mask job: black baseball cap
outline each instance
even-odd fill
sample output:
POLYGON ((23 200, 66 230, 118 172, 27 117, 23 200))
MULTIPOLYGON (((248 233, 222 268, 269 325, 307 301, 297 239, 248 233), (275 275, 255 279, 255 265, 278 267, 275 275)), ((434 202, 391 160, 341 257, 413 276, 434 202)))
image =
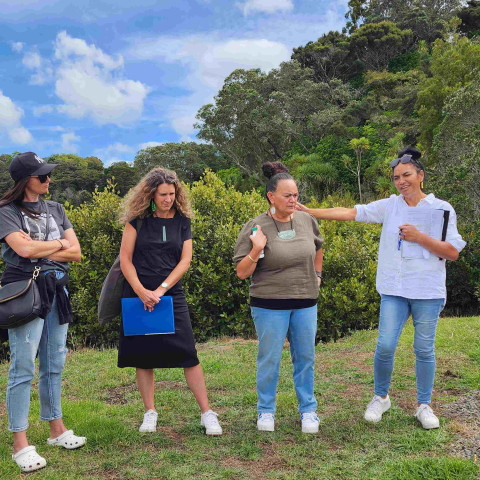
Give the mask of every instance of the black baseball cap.
POLYGON ((50 173, 58 164, 48 163, 33 152, 25 152, 15 156, 9 166, 9 172, 13 180, 16 181, 20 180, 29 176, 34 176, 50 174, 50 173))

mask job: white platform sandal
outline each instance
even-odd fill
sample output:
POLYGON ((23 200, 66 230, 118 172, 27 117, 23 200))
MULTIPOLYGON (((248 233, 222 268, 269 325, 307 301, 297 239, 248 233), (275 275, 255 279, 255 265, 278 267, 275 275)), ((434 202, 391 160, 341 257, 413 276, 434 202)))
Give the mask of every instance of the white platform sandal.
POLYGON ((74 449, 82 447, 86 442, 86 437, 82 437, 76 436, 72 430, 68 430, 54 439, 47 438, 47 444, 50 446, 59 446, 63 447, 67 449, 74 449))
POLYGON ((32 472, 36 470, 40 469, 46 466, 46 460, 42 457, 36 452, 35 446, 27 446, 16 453, 12 455, 12 458, 22 471, 23 472, 32 472))

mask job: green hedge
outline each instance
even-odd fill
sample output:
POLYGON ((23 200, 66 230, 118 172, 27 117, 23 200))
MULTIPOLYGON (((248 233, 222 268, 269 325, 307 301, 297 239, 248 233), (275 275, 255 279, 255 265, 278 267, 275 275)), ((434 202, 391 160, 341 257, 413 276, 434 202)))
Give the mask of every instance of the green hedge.
MULTIPOLYGON (((215 336, 254 336, 254 329, 249 310, 248 287, 250 281, 238 279, 232 258, 235 242, 243 223, 267 209, 266 199, 256 191, 242 193, 226 186, 213 172, 207 172, 201 180, 188 187, 195 213, 192 223, 194 242, 192 266, 183 279, 195 335, 199 342, 215 336)), ((375 276, 380 226, 349 222, 321 222, 320 229, 325 239, 324 277, 319 299, 317 339, 323 341, 336 339, 355 330, 375 327, 378 322, 379 296, 375 289, 375 276)), ((123 228, 116 222, 121 199, 110 184, 105 190, 94 192, 92 200, 78 207, 66 206, 67 213, 73 224, 82 248, 82 262, 72 264, 70 290, 75 319, 69 330, 69 344, 74 347, 83 346, 105 347, 115 345, 118 337, 118 321, 102 328, 98 325, 96 307, 102 283, 119 250, 123 228)), ((321 206, 353 206, 354 202, 352 197, 329 197, 321 206)), ((5 357, 7 349, 4 343, 0 348, 0 356, 5 357)))

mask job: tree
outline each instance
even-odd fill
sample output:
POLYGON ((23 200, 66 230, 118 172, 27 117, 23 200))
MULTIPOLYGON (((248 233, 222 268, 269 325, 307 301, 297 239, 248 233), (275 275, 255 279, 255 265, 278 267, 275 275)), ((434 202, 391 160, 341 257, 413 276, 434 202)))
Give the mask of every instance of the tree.
POLYGON ((316 82, 327 82, 335 78, 345 80, 356 73, 358 69, 351 54, 349 39, 346 35, 335 31, 331 31, 322 36, 315 42, 309 42, 303 47, 294 48, 292 56, 292 60, 296 60, 304 68, 311 68, 313 72, 313 77, 316 82))
POLYGON ((415 108, 418 92, 418 84, 425 78, 425 74, 417 69, 406 72, 391 73, 384 71, 372 71, 365 73, 364 84, 368 92, 363 100, 368 107, 368 120, 377 130, 382 131, 385 136, 385 140, 398 133, 404 133, 406 143, 415 143, 420 131, 418 117, 415 113, 415 108))
POLYGON ((102 161, 96 157, 82 157, 71 154, 53 154, 46 161, 59 164, 52 173, 52 180, 50 188, 50 192, 53 200, 61 202, 69 201, 71 203, 78 205, 87 199, 102 180, 104 173, 104 169, 102 161))
POLYGON ((480 0, 470 0, 467 2, 467 6, 463 7, 458 13, 461 23, 459 27, 459 31, 463 34, 467 35, 469 38, 473 38, 475 36, 480 36, 480 0))
POLYGON ((469 84, 461 88, 445 100, 444 118, 436 130, 432 150, 436 161, 433 174, 435 187, 440 191, 457 206, 459 216, 469 221, 480 222, 480 192, 479 187, 480 173, 480 82, 478 77, 469 84))
POLYGON ((349 9, 346 15, 348 20, 346 30, 350 33, 354 33, 362 21, 366 24, 387 21, 393 22, 401 29, 411 29, 415 43, 422 40, 432 43, 436 39, 441 37, 444 33, 448 23, 456 14, 463 2, 459 0, 369 0, 365 1, 359 0, 349 0, 349 9))
POLYGON ((437 39, 432 49, 431 60, 431 77, 425 78, 419 85, 418 98, 416 104, 416 111, 418 112, 421 130, 420 140, 428 154, 432 154, 432 146, 434 131, 442 121, 443 115, 443 109, 446 99, 462 87, 468 85, 480 74, 480 44, 465 37, 461 37, 457 34, 449 41, 437 39))
POLYGON ((0 196, 2 195, 9 189, 13 186, 13 181, 9 173, 8 168, 14 156, 14 155, 5 154, 1 154, 0 157, 0 196))
POLYGON ((166 143, 162 145, 148 148, 138 152, 134 161, 134 167, 140 176, 144 175, 154 167, 163 167, 175 171, 181 180, 188 182, 199 180, 206 169, 217 171, 228 166, 225 158, 218 150, 215 146, 193 142, 182 142, 180 143, 166 143))
POLYGON ((363 203, 362 188, 361 176, 362 170, 362 154, 370 148, 369 140, 364 137, 359 138, 355 138, 350 141, 350 146, 355 153, 356 157, 356 165, 349 156, 345 155, 342 158, 347 168, 356 176, 358 188, 360 203, 363 203))
POLYGON ((120 196, 124 196, 133 186, 135 186, 139 179, 139 175, 135 166, 128 162, 123 161, 121 162, 116 162, 104 169, 104 176, 98 187, 101 188, 105 188, 108 184, 108 180, 112 180, 115 185, 116 190, 120 196))
POLYGON ((384 21, 377 23, 373 23, 364 25, 353 33, 350 38, 350 48, 352 53, 363 65, 365 70, 385 70, 388 66, 389 60, 407 51, 412 43, 412 31, 409 29, 399 29, 393 22, 384 21))
POLYGON ((215 104, 203 106, 197 114, 199 133, 198 137, 214 144, 244 175, 258 177, 260 166, 264 161, 282 159, 294 143, 305 153, 320 139, 328 135, 333 125, 342 120, 345 108, 355 95, 351 88, 339 80, 317 84, 312 77, 312 70, 301 67, 297 61, 290 61, 282 64, 279 69, 274 69, 267 75, 258 70, 236 70, 226 79, 223 87, 215 98, 215 104))
POLYGON ((447 280, 449 288, 449 296, 456 306, 457 311, 476 313, 480 304, 480 193, 479 189, 480 177, 480 82, 478 75, 472 82, 459 89, 445 100, 443 120, 436 130, 433 143, 433 153, 437 161, 432 176, 432 185, 437 195, 448 200, 454 207, 459 218, 460 230, 467 244, 458 261, 451 266, 447 280))

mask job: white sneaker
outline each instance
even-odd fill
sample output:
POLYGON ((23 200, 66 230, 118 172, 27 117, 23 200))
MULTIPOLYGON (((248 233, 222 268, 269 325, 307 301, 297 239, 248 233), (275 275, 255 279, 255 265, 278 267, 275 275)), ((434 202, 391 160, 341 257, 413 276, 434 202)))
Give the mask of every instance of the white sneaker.
POLYGON ((303 433, 317 433, 319 429, 319 419, 316 413, 317 412, 309 412, 301 414, 302 430, 303 433))
POLYGON ((139 432, 155 432, 156 428, 158 413, 151 409, 145 413, 143 418, 143 422, 139 428, 139 432))
POLYGON ((424 429, 430 429, 439 428, 439 419, 435 415, 431 407, 427 404, 421 404, 416 411, 415 417, 421 424, 424 429))
POLYGON ((381 396, 375 395, 372 400, 368 405, 364 415, 365 420, 376 423, 382 419, 382 414, 388 410, 392 406, 388 394, 384 400, 381 396))
POLYGON ((258 413, 257 425, 257 429, 260 431, 274 431, 274 422, 275 424, 274 414, 270 413, 260 413, 259 415, 258 413))
POLYGON ((206 412, 201 415, 201 426, 205 427, 206 431, 205 430, 206 435, 222 435, 222 428, 218 421, 218 414, 210 409, 206 412))

